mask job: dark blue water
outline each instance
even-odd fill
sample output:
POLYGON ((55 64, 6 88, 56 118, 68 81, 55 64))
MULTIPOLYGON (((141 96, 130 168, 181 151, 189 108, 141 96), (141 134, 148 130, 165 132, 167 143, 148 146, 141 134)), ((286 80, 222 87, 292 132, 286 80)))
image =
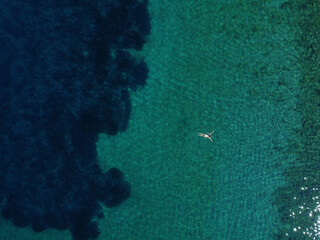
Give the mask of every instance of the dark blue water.
POLYGON ((17 227, 30 227, 37 233, 49 228, 70 230, 74 239, 97 239, 99 232, 96 220, 103 217, 99 202, 108 207, 115 207, 130 196, 130 186, 119 169, 112 168, 104 174, 96 162, 96 142, 98 133, 102 132, 112 135, 125 130, 129 119, 131 106, 128 89, 135 90, 146 83, 148 68, 143 60, 134 58, 126 49, 141 50, 150 31, 149 16, 147 10, 147 2, 131 1, 32 1, 19 1, 2 0, 0 12, 0 105, 0 202, 2 202, 2 217, 9 220, 17 227))

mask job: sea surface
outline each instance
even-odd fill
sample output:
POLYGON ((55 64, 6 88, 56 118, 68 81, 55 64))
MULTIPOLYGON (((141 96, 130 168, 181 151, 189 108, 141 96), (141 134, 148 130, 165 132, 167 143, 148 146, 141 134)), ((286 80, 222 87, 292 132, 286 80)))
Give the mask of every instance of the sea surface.
MULTIPOLYGON (((320 239, 320 202, 319 198, 320 178, 319 145, 320 137, 320 69, 319 48, 320 5, 319 1, 291 0, 204 0, 196 1, 148 0, 148 8, 152 28, 142 49, 128 50, 133 56, 144 61, 149 70, 146 82, 128 90, 131 102, 130 115, 126 128, 115 133, 98 133, 96 141, 97 162, 103 173, 114 167, 120 169, 131 188, 131 196, 116 207, 101 207, 105 217, 98 220, 100 234, 97 239, 114 240, 225 240, 320 239), (199 137, 196 133, 211 133, 213 141, 199 137)), ((7 220, 0 218, 0 240, 22 239, 71 240, 72 236, 68 230, 60 231, 51 228, 37 234, 28 227, 17 228, 7 220)))

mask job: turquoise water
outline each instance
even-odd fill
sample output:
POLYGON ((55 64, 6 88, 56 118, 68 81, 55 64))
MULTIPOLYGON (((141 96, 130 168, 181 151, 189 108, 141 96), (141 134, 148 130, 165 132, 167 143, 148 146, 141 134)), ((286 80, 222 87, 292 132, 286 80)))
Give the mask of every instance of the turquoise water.
MULTIPOLYGON (((104 210, 107 218, 100 221, 101 239, 139 240, 144 239, 214 240, 235 239, 292 239, 317 238, 317 214, 319 178, 318 169, 318 95, 313 93, 317 88, 317 48, 312 49, 313 54, 304 55, 315 36, 313 32, 317 26, 311 17, 318 18, 311 13, 318 7, 317 2, 309 8, 279 0, 275 1, 236 0, 232 1, 168 1, 149 0, 149 9, 152 20, 152 32, 143 51, 134 54, 144 57, 150 70, 147 86, 131 94, 132 110, 128 130, 113 137, 101 134, 97 143, 100 165, 106 172, 111 166, 121 169, 132 187, 132 197, 118 207, 104 210), (208 133, 214 130, 213 143, 197 136, 197 132, 208 133)), ((71 239, 68 232, 47 231, 36 235, 27 229, 16 229, 2 219, 0 225, 5 225, 7 239, 71 239)))
POLYGON ((286 152, 294 130, 300 123, 301 117, 295 109, 298 99, 300 73, 296 60, 298 53, 293 45, 295 37, 286 21, 285 12, 280 10, 280 2, 258 3, 254 1, 232 1, 228 3, 215 1, 202 1, 198 3, 187 1, 183 3, 168 1, 163 2, 151 1, 150 10, 153 17, 153 31, 144 53, 151 72, 148 85, 138 93, 132 95, 134 105, 129 130, 115 138, 101 137, 98 147, 101 153, 101 162, 107 167, 113 165, 125 170, 131 182, 135 183, 137 196, 127 204, 136 207, 140 214, 130 213, 130 222, 119 227, 114 226, 105 236, 123 236, 119 238, 150 239, 156 235, 158 239, 272 239, 273 234, 277 232, 280 221, 275 201, 274 192, 286 181, 283 173, 295 159, 294 155, 286 152), (214 143, 198 137, 196 132, 210 132, 216 130, 213 137, 214 143), (105 155, 115 160, 108 163, 103 162, 105 155))

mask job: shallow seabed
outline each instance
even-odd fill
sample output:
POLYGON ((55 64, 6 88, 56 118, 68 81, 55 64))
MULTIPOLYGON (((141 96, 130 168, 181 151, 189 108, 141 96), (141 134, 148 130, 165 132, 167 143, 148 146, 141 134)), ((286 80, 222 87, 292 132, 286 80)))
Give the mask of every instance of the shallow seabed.
POLYGON ((284 183, 283 173, 296 158, 286 151, 294 128, 300 126, 300 117, 295 109, 299 88, 298 83, 301 75, 296 62, 298 54, 294 47, 294 36, 287 23, 287 12, 281 9, 282 1, 182 1, 160 1, 154 0, 149 2, 152 21, 152 33, 143 53, 150 69, 148 84, 144 89, 132 94, 133 108, 128 130, 115 137, 101 135, 98 144, 101 166, 106 170, 113 165, 122 169, 133 189, 132 197, 118 208, 105 210, 110 218, 101 222, 102 232, 101 239, 193 239, 271 239, 276 232, 280 223, 273 193, 284 183), (197 132, 207 133, 214 130, 213 143, 197 136, 197 132))

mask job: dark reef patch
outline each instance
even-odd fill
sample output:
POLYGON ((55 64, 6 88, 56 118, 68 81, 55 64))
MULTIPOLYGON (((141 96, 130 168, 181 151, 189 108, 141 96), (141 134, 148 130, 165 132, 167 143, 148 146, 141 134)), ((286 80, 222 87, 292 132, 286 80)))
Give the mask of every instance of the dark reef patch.
POLYGON ((301 75, 299 82, 300 88, 296 110, 301 117, 301 126, 298 126, 292 134, 291 146, 287 151, 288 156, 294 156, 294 160, 284 174, 285 180, 285 184, 275 191, 275 199, 274 204, 278 210, 281 223, 274 235, 274 239, 319 239, 319 232, 320 206, 319 202, 320 176, 320 163, 319 159, 320 145, 320 125, 319 108, 320 96, 316 93, 320 91, 320 34, 319 30, 320 24, 320 2, 315 0, 289 0, 282 4, 281 9, 291 18, 287 20, 295 39, 296 50, 298 54, 295 58, 300 69, 301 75))
POLYGON ((111 1, 65 0, 59 1, 5 0, 1 2, 0 17, 0 156, 0 200, 3 204, 2 216, 18 227, 30 227, 37 233, 49 228, 70 230, 74 239, 95 239, 99 234, 97 219, 103 217, 100 202, 109 207, 115 207, 130 196, 130 187, 119 169, 112 168, 104 174, 96 163, 96 146, 97 134, 101 132, 113 135, 126 129, 130 113, 129 88, 135 90, 146 83, 148 69, 144 61, 134 58, 126 49, 141 50, 150 31, 150 21, 147 9, 147 1, 111 1))

